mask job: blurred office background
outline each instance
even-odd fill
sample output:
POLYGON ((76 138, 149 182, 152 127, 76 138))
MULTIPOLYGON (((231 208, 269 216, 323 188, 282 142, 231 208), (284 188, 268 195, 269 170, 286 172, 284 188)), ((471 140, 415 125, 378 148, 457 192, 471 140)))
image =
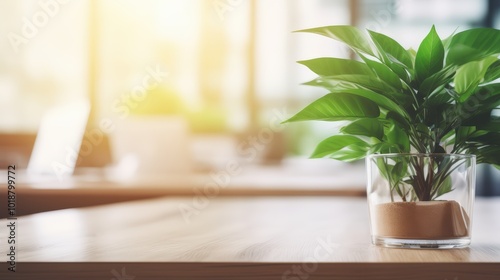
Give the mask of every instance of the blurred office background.
MULTIPOLYGON (((291 33, 295 30, 325 25, 351 24, 384 33, 397 38, 407 47, 415 48, 434 23, 442 39, 457 30, 481 26, 500 27, 499 1, 490 0, 255 0, 122 0, 24 1, 6 0, 0 2, 0 159, 3 167, 14 162, 26 168, 43 115, 56 106, 77 100, 88 100, 91 107, 86 137, 82 143, 77 170, 87 168, 115 168, 115 174, 152 171, 160 173, 204 172, 218 168, 234 158, 245 164, 279 166, 307 157, 318 142, 329 135, 334 126, 328 123, 307 123, 279 126, 280 121, 324 93, 319 89, 299 85, 313 78, 314 74, 294 62, 300 60, 324 56, 350 57, 350 52, 344 46, 328 39, 308 34, 291 33)), ((478 171, 478 195, 500 194, 500 175, 494 168, 483 166, 478 171)), ((337 170, 357 168, 362 163, 334 165, 337 170)))

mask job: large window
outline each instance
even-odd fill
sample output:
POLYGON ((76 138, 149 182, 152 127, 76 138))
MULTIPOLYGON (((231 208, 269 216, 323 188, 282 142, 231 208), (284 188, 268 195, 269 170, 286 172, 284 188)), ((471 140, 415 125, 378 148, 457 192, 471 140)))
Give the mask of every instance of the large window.
MULTIPOLYGON (((423 37, 432 23, 436 24, 439 33, 444 37, 453 32, 475 26, 496 24, 495 1, 450 0, 434 1, 401 0, 355 1, 342 0, 246 1, 212 0, 144 0, 70 1, 56 0, 24 1, 7 0, 0 3, 1 36, 0 53, 0 132, 35 132, 42 114, 54 104, 78 97, 88 97, 93 104, 93 123, 105 118, 123 122, 131 114, 178 114, 188 119, 194 132, 225 133, 240 133, 265 124, 275 110, 290 113, 322 94, 321 90, 298 84, 313 78, 313 74, 294 61, 321 56, 351 56, 350 52, 342 45, 318 36, 296 33, 291 31, 321 25, 352 24, 386 33, 403 41, 406 47, 416 47, 415 42, 423 37)), ((319 124, 296 125, 287 131, 293 152, 306 155, 315 142, 329 134, 332 124, 319 124)))
POLYGON ((43 114, 50 106, 68 99, 87 96, 87 50, 88 34, 87 30, 88 6, 87 1, 24 1, 6 0, 0 2, 0 111, 0 132, 33 132, 37 130, 40 119, 43 114))

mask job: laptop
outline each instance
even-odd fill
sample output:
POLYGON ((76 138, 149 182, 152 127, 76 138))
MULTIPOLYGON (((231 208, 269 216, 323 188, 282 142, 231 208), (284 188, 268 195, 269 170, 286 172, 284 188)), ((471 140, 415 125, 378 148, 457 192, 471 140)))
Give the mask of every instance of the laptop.
POLYGON ((73 174, 89 116, 90 110, 90 105, 88 101, 84 99, 74 100, 75 101, 61 103, 49 109, 42 119, 39 128, 32 153, 28 165, 26 173, 27 177, 27 181, 39 181, 44 179, 53 180, 56 178, 61 181, 69 177, 73 174))

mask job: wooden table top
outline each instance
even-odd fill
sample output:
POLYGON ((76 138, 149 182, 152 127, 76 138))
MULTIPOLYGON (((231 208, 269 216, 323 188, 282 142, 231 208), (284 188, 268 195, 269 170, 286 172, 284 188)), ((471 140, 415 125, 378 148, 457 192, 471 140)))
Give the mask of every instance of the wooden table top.
MULTIPOLYGON (((8 272, 5 263, 0 271, 0 279, 257 279, 479 279, 500 279, 500 199, 476 199, 472 235, 472 245, 466 249, 442 250, 417 250, 380 248, 370 244, 367 202, 362 198, 328 197, 200 197, 186 198, 162 198, 79 209, 69 209, 26 216, 17 218, 17 273, 8 272)), ((8 220, 3 219, 0 229, 1 236, 6 237, 8 220)), ((6 240, 2 237, 1 252, 5 259, 6 240)))

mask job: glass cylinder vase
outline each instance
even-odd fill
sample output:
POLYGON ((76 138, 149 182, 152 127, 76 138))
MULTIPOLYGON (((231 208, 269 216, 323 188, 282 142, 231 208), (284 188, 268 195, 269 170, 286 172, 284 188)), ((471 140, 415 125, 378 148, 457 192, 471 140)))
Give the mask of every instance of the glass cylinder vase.
POLYGON ((476 159, 474 155, 452 154, 373 154, 366 158, 368 178, 367 191, 370 214, 372 244, 388 247, 411 248, 456 248, 467 247, 470 243, 473 207, 475 188, 475 169, 476 159))

